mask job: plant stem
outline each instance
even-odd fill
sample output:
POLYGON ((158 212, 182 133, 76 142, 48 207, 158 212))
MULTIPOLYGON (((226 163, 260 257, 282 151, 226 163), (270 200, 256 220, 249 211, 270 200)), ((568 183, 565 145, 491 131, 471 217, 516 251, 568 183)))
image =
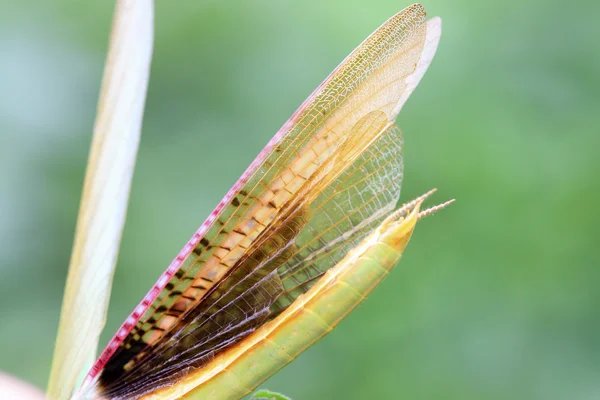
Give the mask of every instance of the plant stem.
POLYGON ((98 105, 97 114, 86 174, 60 319, 59 327, 47 394, 49 399, 67 399, 72 395, 78 380, 95 358, 100 334, 106 319, 106 312, 125 218, 131 183, 140 136, 142 118, 148 82, 153 42, 153 0, 117 0, 109 47, 98 105))

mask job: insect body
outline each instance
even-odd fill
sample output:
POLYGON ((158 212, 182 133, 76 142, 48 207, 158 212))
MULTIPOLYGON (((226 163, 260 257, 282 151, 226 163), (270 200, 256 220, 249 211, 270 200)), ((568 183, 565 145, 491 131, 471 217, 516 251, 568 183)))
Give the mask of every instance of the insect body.
MULTIPOLYGON (((441 34, 441 22, 437 17, 427 22, 424 9, 416 3, 388 20, 347 57, 301 106, 270 142, 219 204, 115 335, 90 372, 79 394, 83 397, 118 399, 137 398, 208 372, 214 360, 243 348, 249 339, 288 315, 314 286, 323 285, 330 269, 342 264, 367 237, 387 226, 399 198, 403 169, 402 157, 403 141, 401 132, 393 121, 431 62, 441 34)), ((356 263, 366 276, 385 264, 380 260, 374 264, 363 261, 356 263)), ((312 338, 319 337, 307 322, 301 330, 312 338)), ((344 291, 341 285, 338 291, 330 291, 331 301, 344 291)), ((351 303, 341 301, 335 309, 351 303)), ((378 258, 379 250, 368 250, 378 258)), ((234 398, 238 395, 224 396, 214 398, 234 398)), ((331 329, 332 322, 323 329, 331 329)))

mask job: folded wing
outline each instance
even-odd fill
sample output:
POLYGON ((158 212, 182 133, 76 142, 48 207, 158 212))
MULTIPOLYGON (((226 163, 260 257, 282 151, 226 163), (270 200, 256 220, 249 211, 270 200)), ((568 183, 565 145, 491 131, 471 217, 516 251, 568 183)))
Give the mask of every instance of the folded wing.
POLYGON ((402 174, 402 137, 393 122, 397 114, 430 62, 439 38, 439 19, 426 22, 424 8, 414 4, 390 19, 361 44, 304 103, 263 151, 190 243, 176 268, 171 267, 143 301, 143 312, 135 311, 97 362, 90 376, 100 373, 98 390, 107 398, 132 398, 173 383, 190 369, 200 368, 219 351, 238 342, 267 320, 275 316, 301 294, 393 209, 398 199, 402 174))

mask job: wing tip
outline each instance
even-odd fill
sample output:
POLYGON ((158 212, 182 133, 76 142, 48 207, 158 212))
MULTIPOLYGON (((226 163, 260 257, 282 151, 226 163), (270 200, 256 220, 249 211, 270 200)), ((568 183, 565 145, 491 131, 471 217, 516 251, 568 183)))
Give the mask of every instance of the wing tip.
POLYGON ((426 35, 423 49, 416 68, 414 72, 406 78, 407 87, 398 102, 392 113, 390 120, 394 121, 412 92, 417 86, 427 70, 431 63, 437 50, 438 45, 441 37, 442 25, 442 21, 440 17, 433 17, 427 21, 426 35))
POLYGON ((430 39, 430 35, 432 37, 437 37, 437 38, 439 42, 439 37, 441 37, 442 24, 442 20, 440 17, 436 16, 431 18, 427 21, 427 36, 428 36, 426 40, 430 39))
POLYGON ((410 10, 412 11, 425 13, 426 12, 424 6, 420 3, 413 3, 413 4, 406 7, 406 8, 399 12, 400 13, 410 10))

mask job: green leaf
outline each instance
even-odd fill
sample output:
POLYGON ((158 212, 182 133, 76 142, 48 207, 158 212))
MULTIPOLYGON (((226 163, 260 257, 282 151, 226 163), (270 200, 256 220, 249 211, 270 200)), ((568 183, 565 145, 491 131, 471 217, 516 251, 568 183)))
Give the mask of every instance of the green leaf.
POLYGON ((284 395, 280 393, 270 391, 270 390, 265 389, 261 389, 252 395, 251 400, 291 400, 291 398, 284 395))

